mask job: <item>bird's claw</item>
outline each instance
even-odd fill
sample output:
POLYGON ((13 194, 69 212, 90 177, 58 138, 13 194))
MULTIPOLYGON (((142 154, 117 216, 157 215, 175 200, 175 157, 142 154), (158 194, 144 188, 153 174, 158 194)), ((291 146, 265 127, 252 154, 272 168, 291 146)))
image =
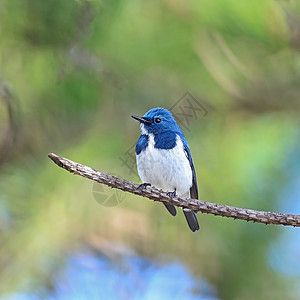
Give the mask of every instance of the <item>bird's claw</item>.
POLYGON ((144 183, 140 184, 137 188, 141 193, 147 186, 151 186, 151 184, 149 183, 144 183))
POLYGON ((173 199, 176 195, 176 188, 175 190, 171 192, 167 192, 167 195, 171 198, 170 202, 173 203, 173 199))

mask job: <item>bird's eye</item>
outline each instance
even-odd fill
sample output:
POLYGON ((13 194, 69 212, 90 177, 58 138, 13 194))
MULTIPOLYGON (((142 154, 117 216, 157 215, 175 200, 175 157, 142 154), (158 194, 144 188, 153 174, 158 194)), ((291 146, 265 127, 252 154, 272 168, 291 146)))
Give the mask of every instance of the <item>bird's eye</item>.
POLYGON ((155 124, 156 123, 160 123, 161 121, 161 119, 157 117, 157 118, 154 119, 155 124))

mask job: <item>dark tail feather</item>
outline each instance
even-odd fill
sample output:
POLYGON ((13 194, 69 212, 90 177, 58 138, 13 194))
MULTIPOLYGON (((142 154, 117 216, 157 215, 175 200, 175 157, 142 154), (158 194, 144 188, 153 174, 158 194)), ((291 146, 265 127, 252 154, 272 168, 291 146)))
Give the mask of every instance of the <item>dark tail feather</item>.
POLYGON ((193 210, 187 209, 183 209, 184 214, 188 224, 191 230, 194 232, 200 229, 199 224, 196 215, 193 210))
POLYGON ((164 203, 165 206, 172 216, 176 216, 177 212, 175 206, 170 204, 164 203))

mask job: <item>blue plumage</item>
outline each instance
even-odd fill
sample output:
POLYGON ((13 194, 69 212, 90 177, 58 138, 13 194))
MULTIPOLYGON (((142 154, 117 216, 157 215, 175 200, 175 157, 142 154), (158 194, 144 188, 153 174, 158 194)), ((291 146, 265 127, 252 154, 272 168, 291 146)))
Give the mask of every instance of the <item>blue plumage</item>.
POLYGON ((140 154, 141 151, 145 150, 148 146, 149 137, 150 136, 142 134, 144 135, 141 135, 137 143, 136 148, 136 153, 137 155, 140 154))
POLYGON ((168 132, 163 132, 154 136, 154 140, 155 144, 154 147, 158 149, 171 149, 175 147, 176 145, 176 133, 172 131, 166 131, 168 132))
MULTIPOLYGON (((189 146, 180 128, 177 124, 172 115, 168 110, 161 108, 150 109, 143 117, 131 116, 140 122, 141 135, 137 143, 136 148, 137 169, 140 177, 143 183, 149 183, 156 187, 170 192, 175 191, 178 195, 198 199, 198 190, 195 170, 189 146)), ((199 230, 199 225, 195 213, 187 208, 183 210, 189 226, 192 231, 199 230)), ((176 215, 176 210, 174 206, 170 204, 164 204, 172 215, 176 215)))

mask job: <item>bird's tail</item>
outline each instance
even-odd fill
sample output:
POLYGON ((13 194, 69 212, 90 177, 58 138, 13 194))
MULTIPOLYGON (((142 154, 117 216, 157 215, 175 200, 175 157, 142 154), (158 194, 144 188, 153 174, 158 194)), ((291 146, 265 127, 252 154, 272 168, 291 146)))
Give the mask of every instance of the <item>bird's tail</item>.
POLYGON ((177 214, 175 206, 171 204, 164 203, 165 206, 169 212, 172 216, 176 216, 176 212, 177 214))
POLYGON ((199 225, 195 212, 189 209, 184 208, 183 211, 188 224, 190 229, 194 232, 200 229, 199 225))

